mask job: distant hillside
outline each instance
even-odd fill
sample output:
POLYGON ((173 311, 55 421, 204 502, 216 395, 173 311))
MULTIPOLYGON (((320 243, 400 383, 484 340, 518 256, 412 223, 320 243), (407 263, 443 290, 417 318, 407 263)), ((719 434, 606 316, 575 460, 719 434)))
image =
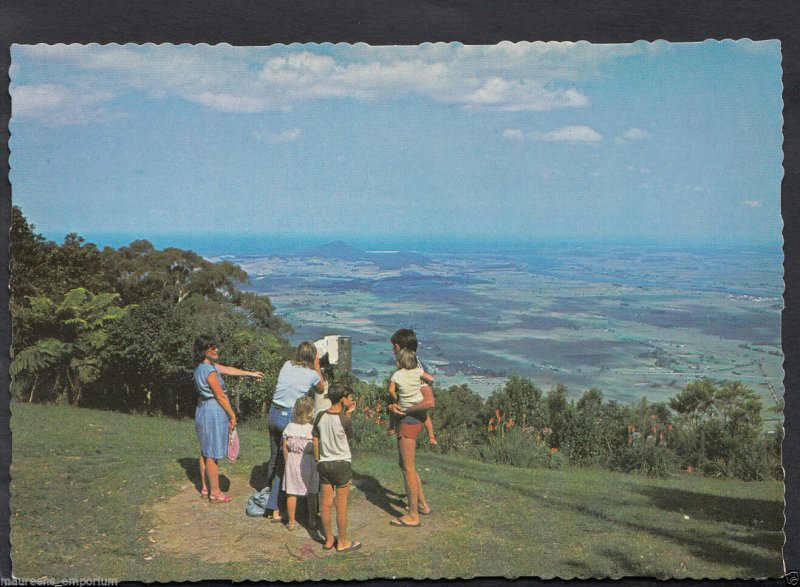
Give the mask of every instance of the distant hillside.
POLYGON ((318 246, 301 253, 297 256, 308 257, 335 258, 350 261, 357 261, 364 260, 365 253, 353 247, 342 241, 335 241, 318 246))
POLYGON ((414 265, 424 267, 429 263, 429 259, 424 255, 417 253, 405 251, 387 252, 370 252, 360 250, 342 241, 334 241, 313 248, 299 254, 300 257, 315 257, 327 259, 338 259, 346 261, 358 261, 374 263, 381 269, 387 270, 398 269, 414 265))

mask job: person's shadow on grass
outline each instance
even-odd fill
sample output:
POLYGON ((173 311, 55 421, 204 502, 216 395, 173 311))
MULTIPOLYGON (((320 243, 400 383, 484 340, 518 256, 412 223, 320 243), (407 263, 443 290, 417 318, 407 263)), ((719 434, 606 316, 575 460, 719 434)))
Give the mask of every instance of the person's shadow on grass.
POLYGON ((406 496, 397 493, 384 487, 375 477, 357 472, 353 470, 353 483, 365 496, 368 501, 381 509, 393 517, 397 517, 404 514, 403 508, 405 504, 401 498, 406 496))
POLYGON ((251 471, 249 483, 252 488, 259 491, 266 487, 268 482, 267 469, 268 471, 268 463, 262 463, 262 464, 254 466, 251 471))
MULTIPOLYGON (((184 469, 188 480, 194 484, 195 488, 199 493, 202 488, 199 465, 199 458, 184 458, 186 457, 177 459, 178 464, 184 469)), ((230 479, 221 473, 219 476, 220 491, 227 492, 230 488, 230 479)))

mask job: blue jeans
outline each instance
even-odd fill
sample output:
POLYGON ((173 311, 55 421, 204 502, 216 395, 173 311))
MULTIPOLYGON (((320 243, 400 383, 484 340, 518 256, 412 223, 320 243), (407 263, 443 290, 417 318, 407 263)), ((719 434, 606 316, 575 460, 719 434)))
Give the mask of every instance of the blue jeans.
POLYGON ((284 466, 284 461, 282 451, 282 434, 287 425, 291 422, 293 409, 289 408, 281 408, 272 403, 269 412, 269 421, 268 426, 270 437, 270 456, 267 469, 267 475, 268 483, 271 483, 271 488, 268 500, 266 506, 267 510, 278 510, 278 500, 284 466))

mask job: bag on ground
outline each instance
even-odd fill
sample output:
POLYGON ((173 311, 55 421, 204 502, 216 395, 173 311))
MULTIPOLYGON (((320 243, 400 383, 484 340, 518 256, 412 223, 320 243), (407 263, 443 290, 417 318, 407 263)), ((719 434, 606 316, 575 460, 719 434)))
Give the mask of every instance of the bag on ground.
POLYGON ((250 517, 262 517, 265 515, 267 502, 270 494, 270 487, 268 486, 263 489, 252 494, 248 499, 246 507, 246 514, 250 517))

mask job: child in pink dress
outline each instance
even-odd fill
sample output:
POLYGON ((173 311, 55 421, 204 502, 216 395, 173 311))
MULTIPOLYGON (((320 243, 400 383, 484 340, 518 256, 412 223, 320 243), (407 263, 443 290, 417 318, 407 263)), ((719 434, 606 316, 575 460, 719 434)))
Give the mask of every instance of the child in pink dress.
POLYGON ((282 482, 282 488, 287 496, 288 523, 286 528, 290 531, 296 530, 296 508, 298 496, 306 496, 308 526, 312 530, 316 529, 317 499, 319 480, 313 450, 312 434, 313 400, 307 396, 302 396, 295 403, 293 411, 293 421, 284 429, 282 447, 285 465, 285 470, 282 482))

